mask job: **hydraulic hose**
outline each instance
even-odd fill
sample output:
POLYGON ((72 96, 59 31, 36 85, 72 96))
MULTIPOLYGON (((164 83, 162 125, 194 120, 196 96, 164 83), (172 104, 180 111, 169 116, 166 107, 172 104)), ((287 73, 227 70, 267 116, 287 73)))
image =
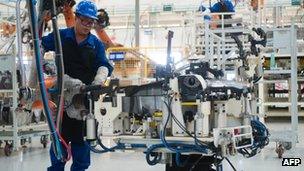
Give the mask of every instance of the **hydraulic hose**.
MULTIPOLYGON (((203 153, 207 153, 207 146, 203 146, 196 144, 195 145, 182 143, 178 142, 168 143, 165 138, 165 130, 171 115, 172 115, 170 108, 169 111, 169 115, 167 116, 165 125, 162 131, 161 132, 161 139, 162 143, 160 144, 155 144, 148 147, 144 144, 129 144, 128 147, 131 148, 147 148, 145 152, 146 156, 146 160, 149 165, 155 165, 161 161, 162 157, 162 155, 154 150, 161 148, 166 148, 175 153, 176 153, 175 160, 176 164, 179 166, 183 166, 187 164, 188 160, 181 161, 181 154, 183 153, 196 152, 203 153)), ((98 135, 97 138, 97 144, 103 149, 97 149, 93 146, 91 146, 89 142, 86 142, 86 144, 92 152, 101 154, 104 153, 108 152, 112 152, 118 149, 127 149, 126 145, 122 143, 118 143, 116 146, 109 148, 103 145, 101 140, 98 135)), ((98 122, 96 125, 96 136, 97 134, 98 126, 98 122)), ((169 104, 171 104, 170 101, 169 104)), ((197 140, 196 143, 198 143, 197 140)))
MULTIPOLYGON (((110 152, 114 152, 115 148, 116 147, 107 148, 109 147, 107 147, 103 144, 101 138, 100 140, 100 136, 97 136, 97 142, 99 146, 100 144, 101 148, 102 148, 106 151, 110 152)), ((100 123, 96 122, 96 135, 98 135, 98 128, 99 124, 100 123)))
POLYGON ((64 74, 64 68, 63 53, 60 35, 57 21, 57 17, 56 4, 55 0, 52 0, 52 10, 51 8, 52 22, 53 29, 55 44, 55 58, 57 69, 57 88, 58 98, 56 102, 56 105, 58 108, 56 116, 56 119, 57 131, 62 144, 63 144, 67 151, 67 157, 63 160, 67 161, 70 160, 71 156, 72 156, 71 152, 71 148, 65 141, 61 136, 61 128, 63 115, 64 105, 64 84, 63 80, 64 74))
POLYGON ((52 116, 51 111, 49 107, 47 93, 44 81, 44 77, 43 72, 41 61, 41 56, 39 43, 39 39, 37 22, 37 16, 35 6, 35 0, 27 0, 29 12, 31 26, 32 36, 33 36, 34 54, 35 55, 37 71, 38 75, 39 85, 41 93, 43 105, 46 116, 47 121, 50 129, 51 139, 52 137, 54 147, 54 151, 58 160, 61 160, 63 157, 62 149, 60 141, 56 130, 55 125, 52 119, 52 116))
POLYGON ((269 132, 265 125, 258 120, 251 120, 251 125, 253 133, 253 140, 254 138, 253 144, 251 147, 240 149, 237 151, 246 157, 249 158, 255 156, 259 151, 259 149, 261 149, 268 145, 269 141, 269 132))
POLYGON ((58 27, 56 11, 56 7, 55 0, 52 0, 52 8, 51 12, 52 18, 52 23, 54 36, 55 44, 55 58, 57 69, 57 81, 58 99, 56 103, 56 104, 58 107, 56 118, 56 123, 59 134, 61 131, 61 123, 63 114, 64 98, 64 82, 63 84, 64 71, 63 52, 61 42, 60 35, 58 27))
POLYGON ((144 144, 128 144, 128 146, 126 146, 126 145, 122 143, 118 143, 116 146, 109 148, 111 150, 102 149, 102 150, 94 148, 96 147, 91 146, 89 142, 85 142, 86 144, 92 152, 102 154, 102 153, 113 152, 116 150, 120 150, 128 148, 144 148, 148 147, 144 144))
POLYGON ((153 145, 148 148, 145 153, 146 153, 146 160, 148 164, 152 166, 157 164, 161 161, 162 157, 162 154, 161 153, 153 152, 154 149, 165 146, 161 144, 156 144, 158 145, 153 145), (152 161, 151 158, 151 157, 153 157, 152 161))
MULTIPOLYGON (((194 137, 195 145, 180 143, 168 143, 165 138, 166 134, 166 128, 168 123, 170 119, 171 116, 173 119, 174 120, 172 112, 171 107, 172 98, 170 98, 168 103, 164 102, 167 107, 168 111, 168 115, 166 119, 165 123, 161 131, 160 136, 162 143, 157 146, 152 146, 149 150, 148 152, 151 153, 154 149, 162 147, 164 147, 175 153, 176 153, 175 160, 176 164, 181 167, 185 165, 189 161, 187 160, 183 161, 185 162, 181 162, 181 158, 180 158, 182 153, 196 152, 203 153, 208 153, 207 149, 210 147, 206 146, 197 144, 199 143, 195 135, 194 137)), ((148 160, 148 157, 146 156, 147 161, 149 164, 148 160)))
MULTIPOLYGON (((101 138, 100 140, 100 136, 97 136, 97 144, 103 149, 101 150, 94 148, 96 147, 91 146, 89 142, 86 142, 86 144, 92 152, 102 154, 100 153, 113 152, 117 149, 124 149, 126 148, 125 144, 119 143, 115 146, 111 147, 107 147, 103 144, 101 138)), ((142 144, 130 144, 130 147, 133 148, 146 148, 146 145, 142 144)), ((97 121, 96 128, 96 135, 98 135, 98 123, 97 121)))
POLYGON ((86 142, 86 144, 89 148, 91 152, 92 150, 92 152, 100 154, 110 152, 110 151, 104 149, 102 150, 97 149, 90 145, 89 142, 86 142))
POLYGON ((100 138, 100 136, 98 136, 98 127, 99 123, 97 121, 96 124, 95 134, 97 138, 97 144, 103 149, 101 150, 94 148, 96 147, 91 146, 90 142, 86 142, 86 144, 92 152, 101 154, 102 153, 110 152, 114 152, 115 149, 119 147, 118 146, 110 147, 112 148, 107 148, 102 142, 100 138))

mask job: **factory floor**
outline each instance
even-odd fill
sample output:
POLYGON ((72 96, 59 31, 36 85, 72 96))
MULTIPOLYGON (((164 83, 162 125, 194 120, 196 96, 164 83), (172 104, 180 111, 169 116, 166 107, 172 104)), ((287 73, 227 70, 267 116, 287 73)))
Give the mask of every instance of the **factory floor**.
MULTIPOLYGON (((299 142, 295 150, 291 150, 284 153, 283 157, 293 157, 302 159, 302 163, 296 167, 282 167, 282 159, 278 158, 275 152, 275 143, 271 143, 259 154, 254 157, 247 159, 240 155, 230 157, 230 160, 238 171, 304 171, 304 124, 303 120, 300 120, 299 129, 299 142)), ((92 171, 160 171, 165 170, 165 165, 150 166, 146 163, 144 154, 133 152, 116 152, 114 153, 109 153, 100 155, 98 154, 92 154, 91 167, 87 170, 92 171)), ((0 171, 44 171, 50 164, 48 153, 48 148, 44 149, 37 139, 26 148, 14 153, 9 157, 4 156, 2 148, 0 151, 0 171)), ((290 128, 290 122, 286 119, 275 119, 270 120, 266 120, 267 125, 270 130, 285 130, 290 128)), ((228 171, 232 170, 225 160, 224 165, 224 171, 228 171)), ((65 169, 68 170, 72 162, 68 162, 65 169)))

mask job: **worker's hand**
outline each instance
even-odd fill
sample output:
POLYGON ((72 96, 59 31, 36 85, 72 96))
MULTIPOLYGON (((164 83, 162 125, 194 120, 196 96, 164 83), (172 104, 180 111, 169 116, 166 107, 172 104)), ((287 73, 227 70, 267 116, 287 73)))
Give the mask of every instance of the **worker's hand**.
POLYGON ((97 85, 99 85, 104 86, 108 76, 109 71, 107 70, 109 69, 103 66, 102 66, 100 67, 99 67, 96 75, 93 82, 92 83, 92 84, 97 85))

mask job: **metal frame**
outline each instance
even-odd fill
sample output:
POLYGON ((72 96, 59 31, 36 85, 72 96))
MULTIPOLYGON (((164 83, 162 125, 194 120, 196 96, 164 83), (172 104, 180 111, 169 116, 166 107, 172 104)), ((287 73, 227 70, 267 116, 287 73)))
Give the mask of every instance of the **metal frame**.
POLYGON ((263 101, 260 105, 259 110, 260 115, 267 113, 265 110, 265 106, 273 105, 278 106, 288 106, 291 118, 291 129, 286 131, 287 130, 277 131, 271 131, 271 135, 270 140, 276 142, 290 142, 293 148, 295 147, 298 140, 298 104, 299 106, 298 99, 297 88, 298 84, 297 69, 297 58, 298 54, 297 39, 295 24, 294 19, 290 28, 274 28, 270 31, 289 31, 291 36, 289 42, 291 52, 287 55, 290 56, 291 65, 290 70, 270 70, 264 71, 264 74, 272 75, 277 74, 286 74, 290 75, 290 79, 288 81, 290 87, 289 102, 272 102, 270 103, 265 101, 265 97, 264 84, 282 82, 282 80, 274 80, 269 82, 262 80, 259 83, 259 98, 263 101))
MULTIPOLYGON (((13 102, 12 111, 13 125, 11 126, 4 126, 1 130, 0 136, 0 140, 5 141, 12 141, 12 147, 16 152, 20 146, 20 140, 23 139, 30 139, 34 137, 41 136, 47 136, 49 135, 49 131, 46 123, 33 124, 20 127, 18 127, 17 121, 17 117, 15 111, 15 110, 18 106, 18 93, 17 93, 19 90, 17 82, 17 73, 16 58, 18 58, 19 69, 21 69, 22 75, 26 76, 25 75, 24 71, 25 73, 24 67, 22 64, 22 54, 21 29, 21 25, 20 14, 21 8, 20 6, 21 0, 17 0, 15 8, 16 8, 16 19, 17 17, 16 23, 17 29, 16 33, 17 33, 16 43, 15 45, 18 53, 14 52, 13 57, 14 55, 14 61, 12 65, 12 72, 13 89, 11 90, 1 90, 0 93, 13 93, 13 102)), ((25 86, 25 78, 24 76, 22 81, 23 81, 22 85, 25 86)), ((12 8, 14 7, 12 6, 4 4, 2 4, 12 8)))

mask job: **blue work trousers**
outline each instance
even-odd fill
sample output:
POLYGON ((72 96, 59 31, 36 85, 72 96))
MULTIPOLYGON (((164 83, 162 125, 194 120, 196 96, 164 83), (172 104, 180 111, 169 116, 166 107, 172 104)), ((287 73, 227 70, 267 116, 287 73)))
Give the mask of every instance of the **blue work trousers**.
MULTIPOLYGON (((72 158, 73 162, 71 167, 71 171, 83 171, 87 169, 90 165, 90 150, 88 146, 84 143, 80 144, 76 143, 71 143, 72 158)), ((50 157, 52 166, 48 167, 47 171, 64 171, 64 169, 66 162, 62 162, 62 161, 57 159, 54 153, 53 148, 52 146, 50 149, 50 157)))

